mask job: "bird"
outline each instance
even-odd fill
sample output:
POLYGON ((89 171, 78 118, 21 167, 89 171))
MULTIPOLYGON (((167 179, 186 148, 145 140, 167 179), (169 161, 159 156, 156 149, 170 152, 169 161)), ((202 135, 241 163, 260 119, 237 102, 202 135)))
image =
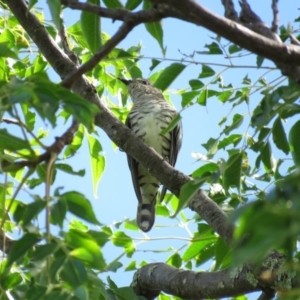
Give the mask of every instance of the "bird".
MULTIPOLYGON (((132 100, 133 106, 126 120, 125 125, 131 129, 135 135, 142 139, 148 146, 152 148, 166 160, 171 166, 175 165, 182 142, 182 124, 180 120, 172 130, 164 134, 160 133, 165 129, 178 114, 175 108, 166 101, 161 90, 155 88, 148 79, 136 78, 129 80, 122 78, 117 78, 127 86, 128 93, 132 100)), ((137 216, 136 219, 138 227, 144 232, 150 231, 155 221, 155 211, 158 191, 160 186, 160 182, 155 177, 151 175, 149 171, 131 156, 127 154, 127 159, 131 175, 136 196, 138 200, 137 216)), ((162 201, 166 193, 167 188, 163 186, 160 197, 160 201, 162 201)))

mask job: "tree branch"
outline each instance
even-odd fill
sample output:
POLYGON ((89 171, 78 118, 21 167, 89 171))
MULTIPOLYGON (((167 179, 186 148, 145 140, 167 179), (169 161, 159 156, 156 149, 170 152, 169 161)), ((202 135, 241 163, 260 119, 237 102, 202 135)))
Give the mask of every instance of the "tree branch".
POLYGON ((271 295, 274 295, 274 290, 283 290, 298 286, 297 277, 294 272, 286 273, 283 277, 282 268, 285 263, 285 256, 280 253, 274 251, 265 259, 260 268, 241 267, 228 269, 214 272, 196 272, 187 270, 177 269, 166 264, 160 263, 153 263, 144 266, 135 273, 131 286, 134 290, 136 294, 146 297, 148 300, 152 299, 162 291, 186 299, 193 299, 214 298, 229 297, 252 292, 263 290, 261 297, 266 300, 271 299, 271 295))
MULTIPOLYGON (((296 65, 300 65, 300 47, 285 44, 265 37, 250 30, 244 26, 217 15, 214 14, 200 5, 200 4, 192 0, 181 1, 173 0, 150 0, 164 16, 177 18, 194 24, 202 26, 218 34, 240 46, 248 50, 271 60, 277 64, 281 69, 283 64, 291 68, 296 65)), ((289 76, 298 83, 300 83, 300 71, 295 74, 287 68, 282 73, 289 76)), ((235 16, 233 12, 228 14, 235 16)))
POLYGON ((277 33, 278 29, 279 19, 278 12, 279 14, 278 7, 278 0, 272 0, 272 4, 271 9, 272 7, 273 17, 272 26, 271 28, 272 32, 277 33))

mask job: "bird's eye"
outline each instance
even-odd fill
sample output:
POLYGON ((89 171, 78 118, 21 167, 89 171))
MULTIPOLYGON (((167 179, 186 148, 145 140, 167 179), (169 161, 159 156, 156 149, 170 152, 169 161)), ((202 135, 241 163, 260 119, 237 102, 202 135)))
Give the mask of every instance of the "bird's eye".
POLYGON ((142 84, 147 85, 148 85, 148 81, 146 80, 142 80, 142 84))

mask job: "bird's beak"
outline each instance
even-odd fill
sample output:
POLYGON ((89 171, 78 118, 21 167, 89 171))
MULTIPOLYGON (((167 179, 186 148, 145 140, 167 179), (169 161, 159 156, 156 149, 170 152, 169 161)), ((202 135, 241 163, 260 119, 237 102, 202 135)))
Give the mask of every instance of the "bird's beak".
POLYGON ((118 78, 120 77, 116 78, 121 81, 126 85, 127 85, 133 80, 127 80, 123 78, 118 78))

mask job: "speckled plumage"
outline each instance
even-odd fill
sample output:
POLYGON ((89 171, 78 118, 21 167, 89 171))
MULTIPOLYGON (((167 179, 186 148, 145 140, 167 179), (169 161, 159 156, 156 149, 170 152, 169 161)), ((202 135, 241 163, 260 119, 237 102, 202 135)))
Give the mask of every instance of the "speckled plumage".
MULTIPOLYGON (((161 91, 157 89, 146 79, 136 78, 138 79, 129 80, 119 79, 126 84, 130 96, 134 104, 130 112, 126 121, 126 125, 150 147, 151 147, 174 167, 178 153, 181 146, 182 136, 182 131, 181 122, 178 123, 173 130, 164 135, 160 134, 162 130, 166 128, 177 114, 177 110, 165 100, 161 91)), ((159 188, 160 182, 147 171, 141 164, 127 154, 128 162, 132 177, 135 192, 138 199, 137 222, 139 228, 145 232, 149 231, 153 226, 155 219, 155 209, 157 194, 159 188)), ((162 201, 167 189, 163 187, 160 200, 162 201)))

